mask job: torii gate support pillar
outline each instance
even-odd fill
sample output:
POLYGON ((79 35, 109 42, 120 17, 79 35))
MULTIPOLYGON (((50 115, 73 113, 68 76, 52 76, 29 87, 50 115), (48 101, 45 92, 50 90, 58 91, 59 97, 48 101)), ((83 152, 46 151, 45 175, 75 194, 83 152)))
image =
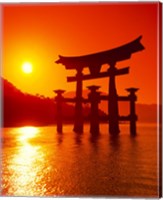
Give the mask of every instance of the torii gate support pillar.
POLYGON ((62 113, 62 105, 64 98, 62 95, 62 93, 66 92, 63 90, 54 90, 54 92, 58 95, 55 97, 56 105, 56 116, 57 130, 58 133, 62 133, 62 125, 63 121, 62 123, 63 118, 62 113))
POLYGON ((130 134, 134 136, 135 134, 136 136, 136 125, 137 117, 135 109, 136 105, 135 107, 135 103, 137 100, 137 95, 136 97, 135 92, 139 89, 137 88, 127 88, 129 89, 125 89, 131 94, 129 94, 130 104, 130 134))
POLYGON ((90 134, 91 132, 92 136, 94 136, 99 134, 99 112, 98 105, 100 102, 100 92, 97 92, 96 90, 101 87, 97 86, 93 85, 93 86, 86 87, 90 90, 90 93, 88 95, 88 99, 91 104, 90 122, 90 134))

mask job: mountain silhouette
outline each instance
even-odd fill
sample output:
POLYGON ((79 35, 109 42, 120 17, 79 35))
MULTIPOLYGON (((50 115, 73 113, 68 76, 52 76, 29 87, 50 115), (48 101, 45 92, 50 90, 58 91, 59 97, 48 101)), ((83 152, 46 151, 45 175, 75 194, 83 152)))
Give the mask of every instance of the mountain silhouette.
MULTIPOLYGON (((3 113, 2 117, 3 121, 3 127, 11 126, 34 125, 48 125, 56 123, 56 105, 53 98, 45 97, 39 94, 33 95, 25 93, 18 89, 11 83, 8 80, 1 78, 2 88, 3 93, 2 98, 2 104, 3 113)), ((140 122, 157 123, 157 104, 146 105, 148 104, 136 104, 136 112, 138 116, 138 121, 140 122)), ((74 119, 74 104, 63 103, 64 117, 64 122, 68 123, 72 123, 74 119)), ((129 102, 119 102, 119 115, 129 115, 129 102)), ((100 116, 104 116, 108 109, 107 106, 108 106, 106 101, 101 101, 100 105, 99 103, 100 116)), ((83 114, 87 120, 90 112, 90 105, 86 103, 83 107, 83 114)), ((64 93, 64 97, 71 97, 69 98, 75 97, 75 91, 72 91, 64 93)), ((86 98, 89 92, 88 90, 83 90, 83 97, 86 98)), ((102 94, 107 94, 103 92, 102 94)))
MULTIPOLYGON (((3 121, 3 126, 5 127, 14 126, 33 125, 37 125, 41 126, 44 125, 48 125, 56 123, 56 105, 54 99, 54 98, 45 97, 42 95, 38 95, 40 94, 33 95, 25 93, 18 89, 11 83, 7 80, 1 77, 2 89, 2 103, 3 113, 2 117, 3 121)), ((69 123, 73 122, 74 118, 74 106, 71 104, 63 103, 63 107, 64 113, 63 112, 64 117, 64 121, 65 123, 69 123)), ((88 105, 84 105, 86 106, 83 106, 83 114, 86 118, 89 115, 90 109, 88 105)), ((100 115, 105 115, 104 112, 100 111, 100 115)))

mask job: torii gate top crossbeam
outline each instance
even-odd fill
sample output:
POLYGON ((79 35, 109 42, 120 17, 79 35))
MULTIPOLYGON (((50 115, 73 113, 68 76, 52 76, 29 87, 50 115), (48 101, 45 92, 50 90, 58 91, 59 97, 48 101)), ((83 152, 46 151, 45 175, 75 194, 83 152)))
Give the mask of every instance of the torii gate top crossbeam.
POLYGON ((142 36, 139 36, 139 37, 131 42, 116 48, 109 50, 93 54, 85 55, 81 56, 71 57, 59 56, 59 59, 55 62, 59 64, 59 63, 63 64, 66 68, 67 69, 74 69, 88 67, 93 67, 100 66, 104 64, 111 64, 120 61, 125 60, 130 58, 132 53, 134 53, 140 51, 144 49, 144 47, 140 42, 142 36))

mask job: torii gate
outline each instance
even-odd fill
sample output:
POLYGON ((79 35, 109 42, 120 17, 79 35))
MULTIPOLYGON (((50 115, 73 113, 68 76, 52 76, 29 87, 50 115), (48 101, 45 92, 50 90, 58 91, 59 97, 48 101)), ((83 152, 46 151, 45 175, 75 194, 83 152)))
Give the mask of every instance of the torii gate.
POLYGON ((109 124, 109 132, 114 135, 119 133, 118 112, 118 97, 116 89, 115 78, 118 74, 119 75, 129 74, 129 66, 121 69, 116 69, 116 63, 130 58, 132 54, 144 49, 143 45, 140 42, 142 36, 138 37, 138 38, 131 42, 116 48, 109 50, 93 54, 86 55, 82 56, 72 57, 59 56, 59 58, 56 62, 57 64, 62 63, 68 71, 74 69, 78 72, 75 77, 67 77, 67 82, 72 82, 77 81, 76 89, 75 110, 75 115, 74 132, 83 132, 83 127, 82 104, 83 100, 82 95, 82 81, 87 80, 106 77, 110 77, 109 83, 108 96, 108 102, 109 124), (107 64, 110 66, 106 72, 100 72, 102 64, 107 64), (89 74, 83 74, 82 71, 84 67, 88 67, 90 72, 89 74))

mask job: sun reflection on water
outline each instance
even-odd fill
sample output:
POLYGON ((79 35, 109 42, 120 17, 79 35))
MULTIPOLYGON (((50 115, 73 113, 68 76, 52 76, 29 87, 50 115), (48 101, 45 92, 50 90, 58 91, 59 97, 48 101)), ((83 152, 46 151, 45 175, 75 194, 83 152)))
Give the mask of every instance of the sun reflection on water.
POLYGON ((41 188, 40 186, 40 182, 41 184, 42 177, 40 173, 42 170, 44 159, 45 153, 43 148, 41 145, 37 144, 37 137, 39 132, 39 128, 29 126, 27 127, 22 127, 18 129, 18 137, 19 147, 17 152, 11 161, 10 166, 10 171, 12 171, 12 175, 10 177, 10 181, 11 185, 9 189, 8 194, 13 194, 17 196, 32 196, 37 195, 41 196, 42 195, 46 192, 46 188, 42 186, 41 188), (36 141, 32 143, 31 144, 29 139, 35 139, 36 141))
MULTIPOLYGON (((6 158, 6 162, 3 162, 3 167, 2 194, 5 196, 44 196, 53 194, 64 194, 63 184, 58 181, 64 175, 58 172, 60 168, 57 169, 58 158, 56 155, 56 147, 55 137, 50 133, 53 131, 45 131, 44 128, 28 126, 25 127, 15 128, 8 134, 11 134, 13 138, 14 143, 10 144, 10 140, 6 140, 6 143, 11 145, 4 148, 4 156, 6 151, 8 158, 6 158)), ((59 160, 63 160, 59 156, 59 160)))
POLYGON ((19 139, 19 141, 27 141, 29 139, 36 137, 39 132, 39 128, 34 127, 30 126, 27 126, 19 128, 19 130, 18 130, 20 134, 19 139))

